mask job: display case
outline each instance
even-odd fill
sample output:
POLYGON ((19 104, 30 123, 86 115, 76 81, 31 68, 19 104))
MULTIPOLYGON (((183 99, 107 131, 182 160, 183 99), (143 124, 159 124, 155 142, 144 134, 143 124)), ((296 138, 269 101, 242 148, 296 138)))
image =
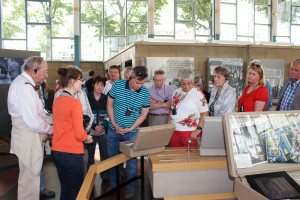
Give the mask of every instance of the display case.
POLYGON ((235 182, 234 191, 237 198, 242 199, 269 199, 254 190, 253 190, 247 181, 246 176, 283 171, 287 172, 299 186, 300 174, 299 155, 300 133, 300 111, 272 111, 268 112, 256 112, 228 113, 223 116, 223 124, 228 162, 230 175, 235 178, 235 182))

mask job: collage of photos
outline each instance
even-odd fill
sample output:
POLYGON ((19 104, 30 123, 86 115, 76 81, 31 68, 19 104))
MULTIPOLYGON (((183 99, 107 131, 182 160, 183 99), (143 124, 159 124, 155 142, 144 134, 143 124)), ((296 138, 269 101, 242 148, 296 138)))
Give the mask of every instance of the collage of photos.
POLYGON ((300 156, 300 116, 296 113, 281 113, 279 114, 263 114, 241 115, 229 116, 230 129, 233 147, 233 152, 237 167, 240 168, 252 167, 253 165, 267 162, 270 163, 299 163, 300 161, 299 154, 300 156))

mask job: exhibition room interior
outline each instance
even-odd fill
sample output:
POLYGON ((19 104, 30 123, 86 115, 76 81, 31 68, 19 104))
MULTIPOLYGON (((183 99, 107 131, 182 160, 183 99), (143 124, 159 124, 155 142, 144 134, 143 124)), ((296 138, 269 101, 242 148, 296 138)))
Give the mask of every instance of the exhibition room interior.
MULTIPOLYGON (((133 67, 143 65, 147 67, 149 75, 144 86, 149 87, 154 84, 153 79, 154 71, 161 69, 166 72, 166 83, 175 87, 180 85, 177 78, 178 72, 181 68, 191 68, 195 75, 202 75, 205 79, 208 92, 213 86, 212 79, 214 68, 219 65, 228 67, 232 74, 229 84, 237 90, 237 99, 241 96, 247 73, 247 68, 252 60, 260 60, 264 67, 266 79, 270 82, 272 88, 273 106, 270 111, 275 111, 279 95, 284 79, 289 76, 291 62, 300 56, 300 0, 208 0, 204 1, 196 0, 168 0, 164 1, 146 0, 2 0, 0 4, 0 137, 0 200, 17 199, 18 171, 18 160, 16 156, 9 153, 12 127, 7 105, 7 97, 10 84, 23 70, 23 64, 29 56, 42 56, 48 64, 48 77, 46 82, 49 87, 54 90, 58 79, 57 70, 68 65, 76 65, 82 70, 84 82, 89 79, 89 71, 95 71, 95 76, 106 76, 109 72, 109 67, 116 64, 122 72, 128 67, 133 67)), ((154 184, 160 185, 159 181, 161 177, 172 180, 169 174, 161 171, 159 163, 157 169, 153 168, 157 159, 154 154, 144 157, 143 168, 139 157, 138 174, 141 175, 141 168, 145 169, 144 177, 139 176, 137 182, 137 191, 134 199, 164 199, 163 195, 172 196, 182 196, 179 194, 171 195, 156 188, 154 184)), ((60 184, 55 166, 50 155, 45 155, 44 162, 44 176, 46 188, 56 192, 56 196, 48 199, 60 199, 60 184)), ((95 168, 95 176, 89 178, 93 183, 85 188, 88 192, 90 199, 95 199, 108 190, 108 186, 102 184, 100 176, 101 167, 95 168)), ((124 199, 125 188, 121 187, 120 193, 116 190, 102 199, 124 199)), ((227 160, 221 158, 214 163, 223 167, 228 174, 227 160)), ((198 169, 198 162, 191 162, 191 168, 182 166, 186 171, 198 169)), ((95 163, 100 164, 100 152, 98 147, 95 154, 95 163)), ((113 162, 125 163, 128 158, 120 157, 113 162)), ((121 181, 124 182, 126 174, 125 169, 121 169, 121 181)), ((199 156, 197 149, 193 149, 188 156, 199 156)), ((84 161, 86 174, 87 149, 85 148, 84 161)), ((177 175, 191 177, 191 181, 195 181, 192 174, 181 174, 177 175)), ((181 170, 170 164, 171 171, 181 170)), ((235 199, 230 194, 222 199, 235 199)), ((174 154, 180 154, 183 149, 179 149, 174 154)), ((233 181, 224 178, 224 183, 233 181)), ((194 177, 203 178, 200 173, 194 177)), ((171 157, 165 159, 175 159, 171 157)))

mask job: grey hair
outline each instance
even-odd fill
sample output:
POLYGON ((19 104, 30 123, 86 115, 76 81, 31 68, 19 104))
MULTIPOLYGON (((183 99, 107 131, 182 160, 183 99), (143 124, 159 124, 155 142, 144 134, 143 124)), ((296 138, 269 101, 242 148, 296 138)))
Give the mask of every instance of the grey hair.
POLYGON ((296 59, 291 62, 291 66, 295 63, 300 63, 300 58, 299 58, 297 59, 296 59))
POLYGON ((126 67, 124 71, 125 74, 126 72, 126 74, 130 72, 132 69, 132 67, 128 66, 130 67, 126 67))
POLYGON ((164 75, 165 77, 165 72, 162 70, 157 70, 154 72, 154 76, 157 75, 164 75))
POLYGON ((179 81, 184 80, 182 81, 192 80, 193 82, 194 77, 194 73, 192 69, 188 68, 183 68, 181 69, 180 69, 178 73, 178 77, 179 81))
POLYGON ((41 63, 44 61, 43 57, 37 56, 31 56, 33 57, 29 57, 26 61, 24 65, 24 70, 27 71, 31 69, 35 66, 38 68, 39 68, 41 63))
POLYGON ((195 75, 194 82, 195 83, 201 84, 200 85, 202 89, 206 88, 205 78, 201 75, 197 75, 196 77, 195 75))

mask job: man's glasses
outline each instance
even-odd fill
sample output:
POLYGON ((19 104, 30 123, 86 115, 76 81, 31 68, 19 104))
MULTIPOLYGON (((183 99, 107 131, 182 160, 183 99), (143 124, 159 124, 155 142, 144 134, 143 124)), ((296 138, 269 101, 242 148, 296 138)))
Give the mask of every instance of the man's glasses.
POLYGON ((193 82, 183 83, 185 82, 180 82, 182 86, 190 86, 194 83, 193 82))

